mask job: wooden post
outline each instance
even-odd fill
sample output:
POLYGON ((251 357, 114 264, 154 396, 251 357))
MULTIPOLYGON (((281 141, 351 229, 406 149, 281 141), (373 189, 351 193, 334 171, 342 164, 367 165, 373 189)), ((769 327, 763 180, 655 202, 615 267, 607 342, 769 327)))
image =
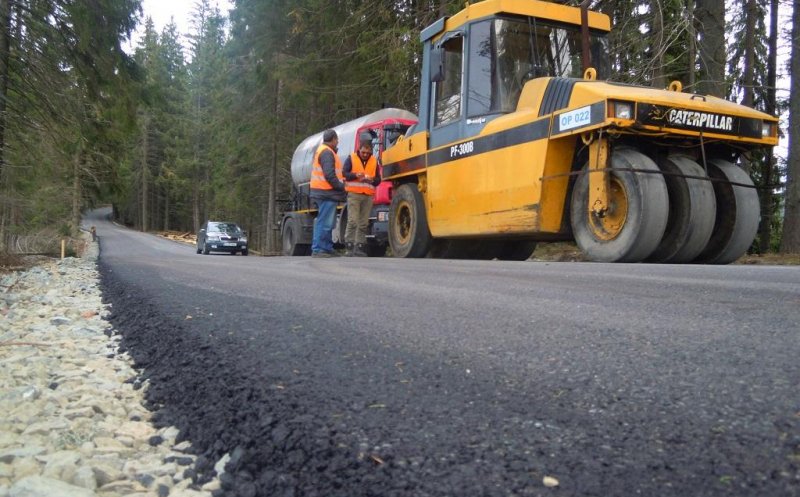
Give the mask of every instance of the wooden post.
POLYGON ((62 238, 61 243, 61 259, 63 260, 65 257, 66 239, 62 238))

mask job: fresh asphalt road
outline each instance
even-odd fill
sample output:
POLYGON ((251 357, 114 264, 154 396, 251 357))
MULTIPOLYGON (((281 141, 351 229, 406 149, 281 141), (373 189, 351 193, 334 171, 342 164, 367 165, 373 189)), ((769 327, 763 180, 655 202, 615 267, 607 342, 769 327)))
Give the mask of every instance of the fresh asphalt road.
MULTIPOLYGON (((598 495, 800 496, 800 267, 615 264, 341 258, 324 259, 196 254, 193 247, 122 228, 100 219, 101 210, 86 221, 96 225, 101 242, 101 263, 116 313, 138 301, 165 323, 152 340, 165 340, 166 348, 192 347, 191 353, 153 352, 142 361, 146 369, 175 369, 150 378, 155 404, 163 409, 165 422, 177 423, 205 458, 198 463, 200 473, 224 453, 241 448, 223 486, 226 495, 453 495, 598 495), (211 356, 219 370, 192 384, 187 400, 181 398, 180 370, 211 356), (223 376, 212 388, 202 383, 223 376)), ((136 357, 136 319, 129 317, 118 322, 136 357)))

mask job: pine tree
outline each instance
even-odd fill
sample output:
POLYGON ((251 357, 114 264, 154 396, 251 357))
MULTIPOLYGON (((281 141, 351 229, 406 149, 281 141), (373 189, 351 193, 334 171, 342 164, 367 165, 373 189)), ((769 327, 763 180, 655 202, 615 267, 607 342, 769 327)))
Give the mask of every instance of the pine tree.
POLYGON ((794 0, 793 5, 791 44, 791 82, 790 94, 796 96, 790 99, 789 136, 789 150, 785 199, 785 207, 783 233, 780 249, 782 253, 800 253, 800 99, 796 97, 800 92, 800 0, 794 0))

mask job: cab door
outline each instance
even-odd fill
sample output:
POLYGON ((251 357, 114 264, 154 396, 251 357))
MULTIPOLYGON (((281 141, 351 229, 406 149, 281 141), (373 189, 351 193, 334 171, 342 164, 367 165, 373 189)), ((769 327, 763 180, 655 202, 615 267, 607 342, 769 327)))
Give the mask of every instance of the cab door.
POLYGON ((440 146, 457 140, 463 136, 463 117, 464 111, 463 94, 465 67, 464 55, 464 37, 463 32, 458 31, 445 34, 443 38, 437 45, 436 52, 441 61, 441 65, 437 70, 438 74, 434 76, 432 92, 429 129, 430 128, 429 149, 434 149, 440 146))
POLYGON ((535 222, 537 200, 535 194, 538 177, 532 163, 536 156, 536 145, 524 139, 526 129, 513 129, 518 123, 505 127, 499 124, 493 134, 481 134, 489 123, 502 118, 507 122, 512 122, 524 81, 523 77, 530 59, 526 33, 511 39, 507 24, 526 26, 527 24, 499 19, 489 19, 467 23, 462 31, 446 33, 432 49, 429 148, 427 159, 428 190, 426 195, 429 225, 433 235, 441 237, 465 237, 478 235, 523 234, 531 230, 535 222))

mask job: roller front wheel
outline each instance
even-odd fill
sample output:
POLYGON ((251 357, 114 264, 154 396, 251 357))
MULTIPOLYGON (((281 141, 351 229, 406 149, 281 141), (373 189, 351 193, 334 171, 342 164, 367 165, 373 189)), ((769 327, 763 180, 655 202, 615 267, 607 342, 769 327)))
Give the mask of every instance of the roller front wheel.
POLYGON ((663 176, 654 173, 660 169, 649 157, 631 148, 618 148, 613 153, 609 162, 611 167, 608 193, 609 209, 602 217, 588 208, 589 187, 588 166, 575 182, 571 199, 571 223, 574 237, 581 250, 590 260, 602 262, 640 262, 653 252, 661 241, 667 223, 669 204, 667 189, 663 176), (631 172, 623 169, 637 169, 650 172, 631 172))

